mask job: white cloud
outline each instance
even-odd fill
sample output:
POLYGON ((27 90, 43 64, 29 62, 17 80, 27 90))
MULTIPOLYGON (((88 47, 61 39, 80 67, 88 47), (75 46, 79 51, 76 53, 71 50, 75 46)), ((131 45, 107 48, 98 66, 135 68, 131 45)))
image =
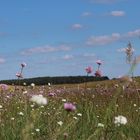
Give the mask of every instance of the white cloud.
POLYGON ((66 45, 62 45, 54 47, 54 46, 47 45, 45 46, 41 46, 28 49, 20 53, 23 55, 28 55, 36 53, 47 53, 52 52, 65 51, 69 51, 71 48, 70 47, 66 45))
POLYGON ((84 26, 78 23, 77 23, 72 25, 72 29, 77 30, 78 29, 82 29, 83 27, 84 26))
POLYGON ((84 17, 88 17, 92 15, 93 14, 89 12, 85 12, 81 15, 84 17))
POLYGON ((6 63, 4 62, 7 61, 3 58, 0 58, 0 64, 6 63))
POLYGON ((71 60, 73 62, 83 62, 81 63, 86 62, 93 62, 94 58, 95 60, 96 55, 93 53, 85 53, 81 54, 74 54, 76 55, 67 54, 62 57, 62 60, 71 60))
POLYGON ((136 29, 138 30, 128 32, 126 36, 131 37, 140 36, 140 29, 136 29))
POLYGON ((74 57, 75 56, 66 54, 62 59, 66 60, 70 60, 74 58, 74 57))
POLYGON ((88 45, 94 45, 92 46, 99 45, 104 45, 112 43, 118 41, 131 38, 138 37, 140 36, 140 29, 136 29, 136 30, 128 32, 124 34, 114 33, 111 34, 113 35, 108 35, 94 36, 89 37, 86 43, 88 45))
POLYGON ((113 16, 120 16, 118 17, 122 16, 125 16, 125 12, 123 11, 111 11, 110 15, 113 16))
POLYGON ((120 39, 120 34, 116 33, 113 33, 113 34, 109 36, 109 35, 98 36, 96 37, 97 36, 92 36, 88 39, 87 44, 90 45, 103 45, 111 43, 120 39))

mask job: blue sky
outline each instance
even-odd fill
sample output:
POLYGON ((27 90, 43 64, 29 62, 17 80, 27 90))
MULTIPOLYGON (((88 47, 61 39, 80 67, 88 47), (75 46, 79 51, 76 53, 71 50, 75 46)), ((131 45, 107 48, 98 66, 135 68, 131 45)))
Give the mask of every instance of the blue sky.
MULTIPOLYGON (((43 76, 54 76, 85 75, 85 67, 92 66, 95 72, 97 66, 95 62, 99 59, 103 61, 101 68, 103 75, 109 76, 111 78, 126 74, 128 72, 129 68, 125 61, 125 53, 121 49, 126 47, 130 40, 135 50, 134 55, 139 57, 140 53, 140 8, 139 10, 140 0, 23 0, 2 0, 0 6, 0 79, 15 79, 15 74, 19 71, 21 62, 26 62, 27 66, 24 70, 24 78, 43 76)), ((135 71, 135 75, 140 75, 140 66, 138 65, 135 71)))

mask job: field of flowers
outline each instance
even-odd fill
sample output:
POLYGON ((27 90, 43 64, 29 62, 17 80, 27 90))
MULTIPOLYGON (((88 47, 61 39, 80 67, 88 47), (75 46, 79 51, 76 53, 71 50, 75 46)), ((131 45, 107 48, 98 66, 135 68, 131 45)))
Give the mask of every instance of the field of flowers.
POLYGON ((0 140, 139 140, 140 138, 140 85, 139 78, 135 79, 131 79, 130 77, 123 77, 116 80, 111 80, 99 82, 95 82, 79 84, 67 85, 50 85, 50 84, 42 86, 36 86, 33 82, 30 86, 26 86, 25 82, 23 86, 18 86, 16 87, 3 84, 0 85, 0 140))

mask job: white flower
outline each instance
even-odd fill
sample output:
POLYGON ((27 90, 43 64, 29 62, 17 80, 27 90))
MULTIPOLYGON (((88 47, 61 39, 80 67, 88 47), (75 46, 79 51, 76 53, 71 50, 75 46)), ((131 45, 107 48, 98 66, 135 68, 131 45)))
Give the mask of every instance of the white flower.
POLYGON ((43 98, 43 95, 33 95, 31 99, 29 99, 33 102, 37 103, 39 105, 46 105, 47 104, 47 100, 44 96, 43 98))
POLYGON ((60 121, 56 123, 61 126, 64 124, 62 123, 64 122, 60 121))
POLYGON ((27 94, 28 92, 27 91, 23 91, 23 94, 27 94))
POLYGON ((62 102, 66 102, 66 99, 62 99, 62 102))
POLYGON ((34 130, 37 132, 39 132, 41 130, 37 128, 37 129, 34 130))
POLYGON ((26 86, 27 85, 24 81, 23 85, 26 86))
POLYGON ((51 86, 50 82, 49 84, 48 82, 48 86, 51 86))
POLYGON ((22 113, 24 112, 22 112, 17 113, 21 116, 25 115, 22 113))
POLYGON ((116 117, 115 116, 115 120, 114 123, 118 125, 119 127, 121 123, 122 124, 125 125, 127 122, 127 118, 121 115, 120 115, 116 117))
POLYGON ((73 117, 76 121, 78 118, 74 116, 75 117, 73 117))
POLYGON ((32 105, 29 106, 33 108, 34 106, 34 105, 33 103, 32 105))
POLYGON ((10 96, 5 96, 8 98, 10 98, 10 96))
POLYGON ((95 95, 92 95, 92 98, 95 98, 95 95))
POLYGON ((78 113, 77 116, 82 116, 82 114, 80 113, 78 113))
POLYGON ((15 120, 14 116, 13 118, 12 116, 11 120, 15 120))
POLYGON ((4 106, 0 105, 0 109, 4 108, 2 107, 4 106))
POLYGON ((33 83, 30 84, 32 85, 30 86, 35 87, 35 84, 33 83))
POLYGON ((135 104, 132 106, 136 107, 138 105, 135 104))
POLYGON ((100 123, 99 122, 97 126, 100 127, 104 127, 104 124, 100 123))

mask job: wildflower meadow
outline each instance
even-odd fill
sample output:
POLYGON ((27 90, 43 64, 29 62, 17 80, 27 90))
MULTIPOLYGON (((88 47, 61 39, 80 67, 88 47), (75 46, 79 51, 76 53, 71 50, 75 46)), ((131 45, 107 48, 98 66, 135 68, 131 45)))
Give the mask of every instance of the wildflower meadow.
MULTIPOLYGON (((0 86, 0 140, 120 140, 140 140, 140 77, 134 77, 134 70, 135 66, 139 63, 139 57, 132 58, 132 53, 130 45, 126 49, 126 59, 128 60, 130 67, 128 74, 112 80, 91 82, 87 82, 75 84, 63 84, 55 85, 51 83, 44 85, 36 85, 36 83, 32 83, 29 85, 26 83, 21 84, 20 81, 23 77, 24 73, 23 69, 27 67, 25 62, 21 63, 20 68, 20 72, 16 72, 17 79, 17 83, 14 85, 10 85, 2 83, 0 86)), ((85 72, 87 77, 94 72, 95 77, 102 77, 102 74, 100 68, 103 64, 101 60, 96 61, 97 66, 96 70, 89 66, 85 68, 85 72)))
POLYGON ((1 123, 0 128, 0 139, 5 140, 47 140, 113 140, 139 140, 140 138, 140 88, 140 82, 139 78, 134 79, 131 81, 129 81, 128 77, 124 77, 116 80, 111 80, 99 82, 91 82, 87 83, 86 90, 84 84, 61 85, 54 85, 36 86, 33 84, 29 86, 20 86, 17 90, 12 86, 4 85, 0 85, 1 94, 0 101, 0 119, 1 123))

